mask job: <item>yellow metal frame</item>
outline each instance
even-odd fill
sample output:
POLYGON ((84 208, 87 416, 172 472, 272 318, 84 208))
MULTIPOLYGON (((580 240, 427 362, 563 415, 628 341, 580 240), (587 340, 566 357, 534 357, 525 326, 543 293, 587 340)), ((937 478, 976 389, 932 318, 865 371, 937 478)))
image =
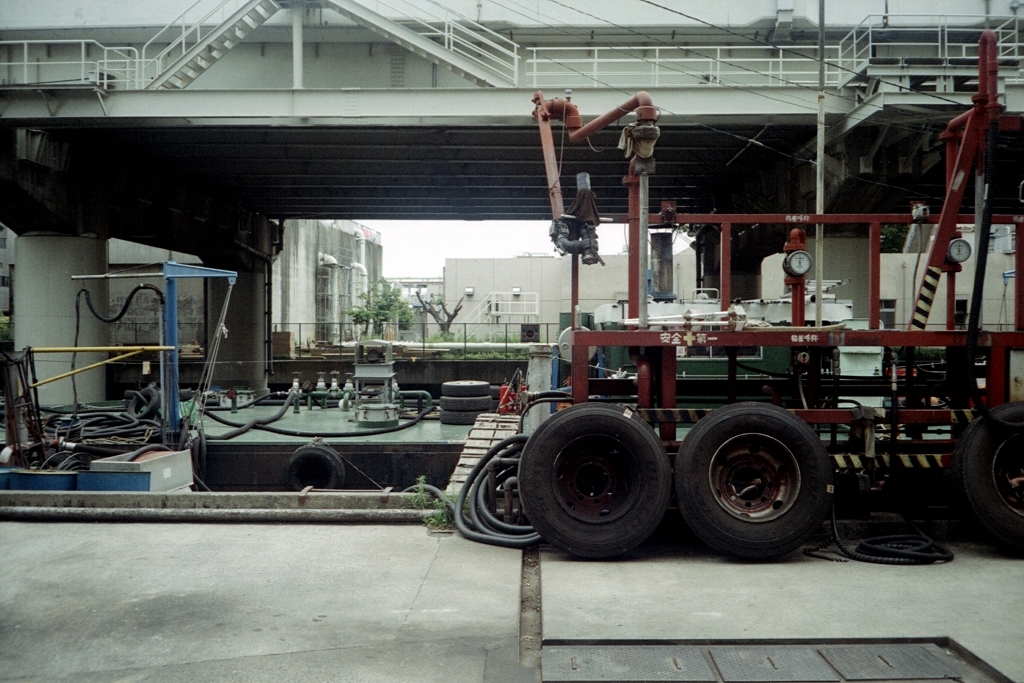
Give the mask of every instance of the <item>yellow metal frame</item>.
POLYGON ((29 349, 33 353, 79 353, 102 352, 127 352, 111 358, 46 379, 31 384, 31 389, 50 383, 97 368, 109 363, 118 361, 148 351, 156 352, 171 351, 175 348, 171 346, 94 346, 92 347, 33 347, 29 349))

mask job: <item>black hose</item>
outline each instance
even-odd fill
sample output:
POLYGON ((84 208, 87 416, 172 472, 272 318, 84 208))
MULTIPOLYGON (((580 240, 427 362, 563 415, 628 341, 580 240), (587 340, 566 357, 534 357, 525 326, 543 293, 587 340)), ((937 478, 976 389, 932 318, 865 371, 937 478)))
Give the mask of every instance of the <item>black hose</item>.
MULTIPOLYGON (((268 403, 272 405, 278 405, 278 400, 288 404, 287 397, 290 392, 282 391, 269 393, 246 404, 236 408, 239 410, 249 408, 268 403)), ((230 411, 231 407, 209 406, 205 406, 203 410, 207 414, 214 411, 230 411)))
POLYGON ((986 139, 984 180, 985 186, 981 226, 978 238, 978 256, 976 265, 969 313, 966 346, 966 369, 969 382, 968 386, 975 407, 987 420, 1000 427, 1008 429, 1024 429, 1024 422, 1012 422, 992 415, 981 395, 975 365, 978 338, 980 330, 980 318, 982 305, 993 211, 992 183, 994 177, 999 125, 997 116, 991 116, 986 139))
POLYGON ((834 543, 841 553, 851 559, 862 562, 893 565, 920 565, 951 561, 955 558, 952 552, 929 537, 904 513, 904 520, 917 533, 911 534, 889 535, 863 539, 853 551, 845 544, 839 533, 834 504, 831 513, 831 523, 832 539, 815 547, 803 549, 805 555, 826 559, 833 559, 817 553, 834 543))
POLYGON ((559 397, 545 397, 537 398, 527 403, 522 412, 520 417, 518 429, 522 433, 524 424, 525 418, 530 409, 539 404, 544 403, 550 403, 573 402, 572 396, 561 392, 541 392, 544 393, 556 393, 560 395, 559 397))
MULTIPOLYGON (((234 423, 204 412, 210 418, 227 426, 236 427, 232 430, 218 435, 212 435, 206 438, 209 440, 228 440, 245 433, 254 428, 264 426, 281 419, 290 407, 290 401, 286 400, 279 410, 273 416, 262 418, 256 418, 244 424, 234 423)), ((289 399, 293 396, 295 392, 290 390, 289 399)))
POLYGON ((96 318, 104 322, 109 323, 117 322, 125 315, 135 295, 142 290, 149 290, 154 292, 159 299, 161 306, 164 304, 164 296, 160 289, 151 284, 140 284, 133 288, 126 297, 121 309, 118 313, 111 317, 104 316, 97 311, 92 302, 90 292, 84 288, 79 291, 79 297, 84 293, 86 303, 89 309, 96 318))
POLYGON ((429 485, 413 487, 405 491, 414 491, 420 488, 431 492, 446 504, 458 530, 467 539, 495 546, 520 549, 538 544, 542 538, 529 526, 509 525, 493 517, 487 509, 485 497, 479 494, 481 483, 486 477, 487 464, 496 456, 508 454, 516 455, 522 448, 529 436, 522 434, 517 434, 501 441, 490 448, 480 459, 466 478, 456 502, 452 503, 442 491, 429 485), (464 511, 468 499, 469 520, 467 520, 464 511), (480 503, 480 498, 484 498, 484 503, 480 503))
POLYGON ((391 433, 412 427, 433 411, 435 407, 427 408, 408 421, 395 426, 375 429, 361 429, 357 431, 335 432, 313 432, 283 429, 270 426, 270 424, 283 416, 290 405, 287 401, 280 411, 270 418, 257 419, 243 425, 229 421, 215 415, 206 413, 208 417, 224 425, 237 428, 223 434, 206 436, 207 440, 227 440, 253 429, 289 436, 303 437, 340 438, 350 438, 372 436, 391 433))
POLYGON ((125 462, 132 462, 137 458, 148 452, 160 450, 159 451, 171 452, 171 449, 161 444, 147 444, 129 453, 123 460, 125 462))

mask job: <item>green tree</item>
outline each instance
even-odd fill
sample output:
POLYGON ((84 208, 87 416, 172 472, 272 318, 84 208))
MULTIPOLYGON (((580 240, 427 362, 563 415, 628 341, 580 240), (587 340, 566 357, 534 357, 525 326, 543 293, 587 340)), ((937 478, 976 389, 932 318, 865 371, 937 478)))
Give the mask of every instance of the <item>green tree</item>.
POLYGON ((361 296, 364 302, 362 306, 351 309, 347 312, 353 323, 363 326, 363 335, 369 334, 372 326, 372 332, 374 336, 382 334, 385 323, 398 323, 399 329, 407 329, 415 321, 415 317, 410 306, 401 298, 401 289, 383 280, 374 283, 368 291, 361 296))
POLYGON ((909 230, 910 225, 890 224, 886 224, 881 227, 880 238, 880 253, 901 253, 909 230))

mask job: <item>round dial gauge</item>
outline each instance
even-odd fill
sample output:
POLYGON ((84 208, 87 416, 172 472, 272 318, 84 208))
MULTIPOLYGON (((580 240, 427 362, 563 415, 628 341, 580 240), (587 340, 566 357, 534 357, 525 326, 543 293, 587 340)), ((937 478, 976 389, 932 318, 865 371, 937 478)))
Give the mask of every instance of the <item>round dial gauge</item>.
POLYGON ((785 258, 783 265, 784 270, 789 276, 796 277, 802 276, 809 272, 812 266, 812 259, 809 253, 802 250, 789 253, 785 258))
POLYGON ((957 238, 950 242, 947 252, 947 259, 953 263, 961 263, 965 261, 971 256, 972 250, 970 242, 962 238, 957 238))

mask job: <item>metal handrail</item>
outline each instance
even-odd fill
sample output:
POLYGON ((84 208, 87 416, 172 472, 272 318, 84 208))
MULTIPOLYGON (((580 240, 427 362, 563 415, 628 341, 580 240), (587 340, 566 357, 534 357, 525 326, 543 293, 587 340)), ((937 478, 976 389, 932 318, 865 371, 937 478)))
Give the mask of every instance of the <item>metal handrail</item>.
POLYGON ((59 39, 55 40, 26 40, 0 41, 0 47, 21 47, 22 61, 0 61, 0 68, 9 67, 13 77, 20 69, 23 85, 44 84, 64 85, 71 83, 95 85, 104 89, 120 85, 126 88, 137 87, 138 50, 133 47, 107 47, 92 39, 59 39), (30 60, 30 47, 35 46, 59 46, 64 45, 79 46, 79 59, 37 61, 30 60), (43 69, 51 70, 55 67, 73 67, 67 73, 78 72, 77 78, 43 81, 40 75, 43 69), (100 58, 92 59, 88 56, 89 48, 94 46, 102 52, 100 58), (29 78, 30 69, 37 69, 36 79, 29 78))
MULTIPOLYGON (((791 50, 767 47, 736 46, 680 47, 610 46, 606 47, 560 47, 528 48, 527 73, 533 88, 548 85, 574 85, 580 81, 569 83, 565 79, 577 79, 594 87, 606 86, 616 78, 628 78, 630 86, 703 85, 753 85, 776 86, 818 84, 818 63, 817 54, 793 55, 791 50), (634 64, 643 68, 625 68, 634 64)), ((831 62, 838 56, 838 46, 826 46, 826 85, 839 85, 840 72, 831 62)))
POLYGON ((938 15, 897 13, 893 14, 870 14, 841 39, 839 46, 839 67, 851 75, 867 65, 872 57, 879 57, 878 50, 893 46, 919 48, 921 54, 911 56, 926 56, 944 59, 977 57, 977 36, 964 40, 950 39, 952 31, 980 31, 990 27, 997 33, 998 57, 1020 57, 1024 52, 1021 43, 1021 24, 1017 16, 989 16, 977 14, 944 14, 938 15), (908 32, 928 39, 898 40, 893 34, 897 32, 908 32), (888 40, 880 40, 884 35, 888 40))
POLYGON ((426 0, 425 4, 414 4, 404 0, 377 0, 377 5, 382 6, 403 17, 420 28, 410 27, 422 36, 438 40, 445 48, 462 56, 493 72, 518 86, 519 55, 517 44, 483 25, 432 0, 426 0), (443 16, 428 10, 426 4, 432 5, 443 11, 443 16), (413 12, 399 8, 398 3, 408 6, 413 12), (422 19, 417 13, 428 17, 433 22, 422 19), (458 19, 453 21, 450 15, 458 19))
POLYGON ((193 4, 159 31, 144 44, 142 51, 142 61, 140 67, 142 77, 146 77, 150 66, 156 64, 154 78, 162 72, 164 61, 172 52, 177 52, 177 47, 180 43, 181 56, 189 50, 189 36, 195 32, 195 39, 192 44, 198 43, 202 38, 202 26, 213 23, 219 25, 219 21, 214 22, 210 21, 214 15, 221 11, 229 4, 238 4, 245 0, 214 0, 218 3, 202 17, 186 27, 187 17, 194 9, 203 3, 207 3, 211 0, 197 0, 193 4), (169 42, 165 48, 152 58, 147 58, 146 54, 149 47, 161 37, 164 33, 173 28, 177 28, 180 24, 181 34, 169 42))

